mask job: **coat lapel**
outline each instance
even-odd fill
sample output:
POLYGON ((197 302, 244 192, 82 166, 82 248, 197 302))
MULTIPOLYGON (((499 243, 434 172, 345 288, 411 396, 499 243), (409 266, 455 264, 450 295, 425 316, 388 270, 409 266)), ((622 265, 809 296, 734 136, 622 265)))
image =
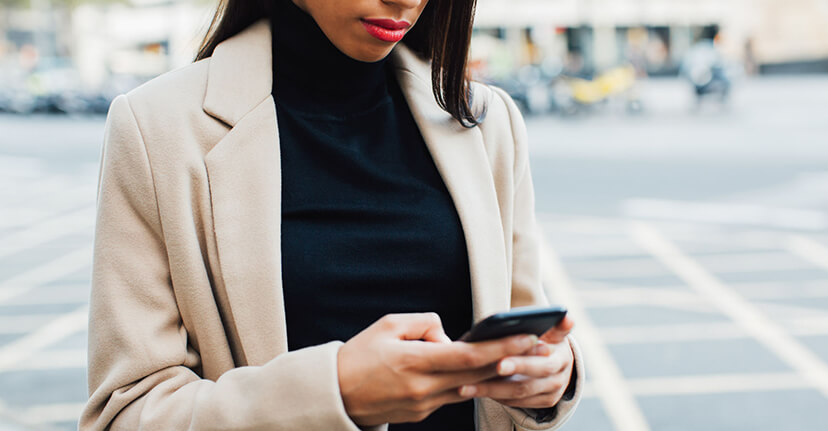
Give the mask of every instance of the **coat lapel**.
POLYGON ((271 94, 272 78, 270 29, 267 20, 260 20, 217 46, 210 61, 207 89, 203 105, 203 110, 232 128, 205 156, 213 215, 213 222, 221 276, 233 327, 229 329, 241 345, 240 365, 261 365, 287 349, 281 275, 281 164, 276 113, 271 94))
POLYGON ((494 183, 480 128, 464 128, 436 103, 432 90, 430 67, 404 45, 398 45, 394 51, 398 81, 437 168, 453 200, 464 231, 469 258, 472 287, 473 317, 476 322, 495 312, 502 311, 509 305, 509 285, 503 231, 494 183))
MULTIPOLYGON (((237 35, 219 44, 210 61, 207 89, 203 105, 203 110, 232 128, 205 156, 213 213, 213 221, 221 275, 233 325, 242 349, 242 362, 251 365, 262 364, 287 350, 281 271, 281 173, 277 118, 271 92, 272 80, 271 35, 268 21, 260 20, 237 35)), ((429 66, 403 45, 399 45, 392 54, 399 83, 434 161, 455 203, 465 235, 470 262, 474 321, 509 307, 508 275, 503 233, 495 189, 481 133, 477 128, 465 129, 438 106, 432 95, 429 66)))

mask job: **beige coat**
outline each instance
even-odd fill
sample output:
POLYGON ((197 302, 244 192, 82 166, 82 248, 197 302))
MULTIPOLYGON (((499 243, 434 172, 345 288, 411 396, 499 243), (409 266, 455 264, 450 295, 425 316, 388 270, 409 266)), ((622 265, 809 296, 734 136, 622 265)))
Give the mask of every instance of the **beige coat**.
MULTIPOLYGON (((107 119, 99 180, 89 335, 89 400, 80 420, 80 429, 142 429, 161 430, 210 429, 359 431, 347 415, 339 393, 336 359, 341 340, 288 353, 280 271, 280 153, 275 107, 271 92, 271 40, 268 22, 263 19, 218 46, 212 57, 165 74, 114 100, 107 119)), ((502 91, 475 84, 476 99, 488 105, 488 117, 478 128, 464 129, 437 105, 432 94, 429 66, 401 44, 391 53, 398 78, 423 137, 455 203, 463 227, 469 253, 474 321, 514 306, 545 303, 540 280, 539 237, 534 215, 533 187, 529 169, 525 128, 515 104, 502 91)), ((579 351, 575 346, 578 388, 574 399, 559 402, 556 419, 539 424, 523 410, 505 407, 489 398, 476 401, 479 430, 554 429, 569 418, 580 396, 583 374, 579 351)))

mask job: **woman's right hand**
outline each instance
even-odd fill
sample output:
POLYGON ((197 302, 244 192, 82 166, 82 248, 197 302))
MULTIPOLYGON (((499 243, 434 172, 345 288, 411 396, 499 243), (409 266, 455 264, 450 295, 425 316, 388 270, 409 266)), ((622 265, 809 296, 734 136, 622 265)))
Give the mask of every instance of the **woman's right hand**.
POLYGON ((473 397, 458 395, 458 388, 464 385, 480 382, 497 376, 496 367, 498 361, 505 357, 527 353, 537 342, 537 336, 521 335, 477 343, 453 342, 445 335, 439 316, 435 313, 388 314, 346 342, 338 352, 338 370, 340 391, 347 413, 355 423, 363 427, 386 423, 419 422, 443 405, 467 400, 473 397))

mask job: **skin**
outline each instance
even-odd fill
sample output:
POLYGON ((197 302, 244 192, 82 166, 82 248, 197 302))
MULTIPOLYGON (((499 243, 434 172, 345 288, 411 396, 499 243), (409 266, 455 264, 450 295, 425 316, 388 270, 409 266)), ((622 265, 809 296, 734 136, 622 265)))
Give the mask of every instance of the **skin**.
POLYGON ((572 321, 568 318, 542 335, 540 341, 537 336, 518 335, 491 341, 473 343, 453 342, 447 337, 437 313, 388 314, 346 342, 338 351, 338 370, 340 391, 346 411, 355 423, 364 427, 386 423, 419 422, 444 405, 485 396, 509 406, 536 408, 553 406, 559 401, 569 381, 573 363, 572 351, 566 336, 572 328, 572 321))
MULTIPOLYGON (((453 342, 447 337, 437 314, 433 313, 388 314, 346 342, 338 352, 338 371, 340 391, 346 411, 355 423, 362 426, 421 421, 443 405, 460 402, 476 397, 488 397, 511 407, 538 408, 554 406, 561 398, 569 382, 574 361, 571 347, 566 337, 574 324, 568 317, 540 337, 519 335, 491 341, 474 343, 453 342)), ((354 59, 365 62, 377 62, 389 55, 396 43, 381 41, 368 34, 359 19, 393 19, 416 23, 429 0, 291 0, 313 18, 332 43, 343 53, 354 59)))
POLYGON ((392 50, 397 43, 381 41, 367 33, 360 20, 364 18, 369 19, 392 19, 398 21, 405 21, 411 24, 411 29, 416 23, 429 0, 292 0, 296 5, 312 16, 321 29, 332 43, 343 53, 354 59, 365 62, 376 62, 385 58, 392 50))

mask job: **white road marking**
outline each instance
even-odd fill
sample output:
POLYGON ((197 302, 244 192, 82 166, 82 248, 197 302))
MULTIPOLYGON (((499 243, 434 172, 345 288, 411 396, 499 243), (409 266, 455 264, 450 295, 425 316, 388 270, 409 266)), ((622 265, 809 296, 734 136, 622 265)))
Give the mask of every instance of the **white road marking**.
POLYGON ((44 264, 40 265, 0 283, 0 305, 41 285, 58 280, 68 275, 87 267, 92 264, 93 249, 92 244, 70 252, 44 264))
POLYGON ((631 235, 647 250, 673 271, 690 286, 710 301, 754 338, 794 369, 800 376, 809 381, 828 399, 828 366, 819 357, 788 333, 778 324, 766 316, 749 302, 731 290, 726 285, 689 257, 652 227, 639 221, 631 225, 631 235))
POLYGON ((90 298, 91 280, 68 283, 63 283, 52 285, 47 288, 41 288, 28 295, 16 297, 5 302, 4 305, 9 306, 30 306, 70 304, 81 304, 88 303, 90 298))
MULTIPOLYGON (((708 269, 716 273, 736 273, 760 271, 785 271, 809 269, 809 264, 785 252, 743 252, 724 255, 709 255, 698 258, 708 269)), ((611 261, 595 259, 567 262, 568 271, 574 274, 583 274, 589 278, 623 278, 656 277, 670 275, 669 270, 650 257, 644 257, 628 258, 620 257, 611 261)))
MULTIPOLYGON (((673 324, 622 326, 617 326, 609 328, 602 328, 601 333, 607 344, 613 345, 632 344, 651 344, 696 341, 729 340, 747 338, 751 337, 744 329, 731 322, 712 322, 709 323, 673 324)), ((795 336, 807 336, 828 335, 828 317, 820 320, 812 319, 778 319, 789 333, 795 336)))
POLYGON ((0 259, 37 246, 70 234, 86 230, 92 231, 95 221, 95 206, 80 209, 64 215, 50 219, 44 222, 33 225, 25 229, 0 238, 0 259))
POLYGON ((695 341, 706 341, 743 338, 749 336, 740 328, 731 322, 713 322, 711 323, 674 324, 622 326, 601 329, 601 334, 608 344, 614 345, 635 344, 650 344, 695 341))
POLYGON ((97 181, 97 171, 84 174, 71 176, 60 174, 49 173, 38 179, 26 182, 12 181, 13 187, 0 187, 0 197, 8 201, 8 207, 26 207, 35 204, 50 206, 55 206, 59 203, 68 203, 73 199, 78 202, 94 201, 96 197, 97 181))
POLYGON ((800 172, 793 180, 765 188, 757 189, 746 193, 742 192, 736 195, 725 197, 725 200, 733 201, 773 203, 775 205, 798 208, 815 207, 828 202, 828 196, 825 192, 828 188, 828 172, 824 171, 800 172))
POLYGON ((700 223, 710 223, 724 225, 743 225, 762 226, 776 228, 820 231, 828 228, 828 215, 823 211, 818 211, 789 208, 775 208, 752 204, 748 204, 721 202, 709 202, 643 199, 629 199, 623 203, 623 215, 634 218, 647 218, 690 221, 700 223))
POLYGON ((702 313, 712 313, 717 312, 710 304, 691 291, 657 288, 617 288, 613 289, 595 289, 583 290, 578 294, 589 308, 608 308, 638 306, 653 306, 702 313))
POLYGON ((45 326, 10 343, 0 347, 0 373, 16 366, 22 361, 28 360, 40 350, 78 332, 86 329, 88 320, 88 307, 84 306, 72 312, 63 315, 45 326))
POLYGON ((87 365, 87 349, 50 350, 48 355, 35 355, 24 361, 19 362, 3 370, 3 372, 30 371, 37 371, 61 369, 86 369, 87 365))
POLYGON ((578 341, 584 352, 584 357, 593 382, 605 409, 616 430, 621 431, 648 431, 650 428, 640 407, 625 382, 623 375, 608 350, 599 332, 591 322, 585 308, 577 297, 568 275, 554 252, 542 240, 542 258, 544 273, 544 281, 551 293, 550 297, 566 305, 577 324, 578 341))
POLYGON ((828 310, 819 308, 785 304, 778 304, 765 302, 755 304, 756 309, 760 311, 764 314, 774 316, 774 319, 784 318, 807 317, 828 317, 828 310))
POLYGON ((77 421, 85 405, 84 403, 66 403, 64 404, 53 404, 32 406, 26 409, 22 415, 24 423, 31 425, 39 425, 60 422, 64 422, 77 421))
POLYGON ((805 260, 822 269, 828 270, 828 247, 812 239, 798 235, 794 235, 789 238, 785 245, 788 250, 805 260))
POLYGON ((755 300, 799 299, 816 298, 828 298, 828 281, 818 281, 796 282, 797 283, 784 282, 739 283, 729 283, 730 287, 738 292, 743 296, 755 300))
POLYGON ((33 314, 31 315, 0 315, 0 334, 22 334, 33 331, 43 326, 49 322, 60 316, 60 314, 33 314))
POLYGON ((4 155, 0 155, 0 171, 3 177, 12 179, 25 178, 38 178, 43 176, 47 171, 46 163, 42 159, 31 157, 4 155))
POLYGON ((60 189, 53 195, 27 200, 18 204, 9 204, 0 217, 0 228, 6 229, 26 227, 46 222, 58 215, 70 212, 74 212, 79 208, 92 209, 89 217, 94 221, 95 197, 96 191, 94 187, 83 186, 69 189, 60 189))
POLYGON ((822 335, 824 328, 828 328, 828 318, 824 317, 799 317, 794 319, 782 320, 786 328, 792 333, 799 336, 818 335, 822 335))
MULTIPOLYGON (((666 396, 689 395, 703 395, 725 393, 749 393, 792 390, 813 389, 814 385, 796 373, 769 373, 767 374, 737 374, 715 375, 702 375, 632 379, 626 380, 631 392, 637 396, 666 396)), ((590 383, 585 389, 584 398, 598 397, 597 388, 590 383)))

